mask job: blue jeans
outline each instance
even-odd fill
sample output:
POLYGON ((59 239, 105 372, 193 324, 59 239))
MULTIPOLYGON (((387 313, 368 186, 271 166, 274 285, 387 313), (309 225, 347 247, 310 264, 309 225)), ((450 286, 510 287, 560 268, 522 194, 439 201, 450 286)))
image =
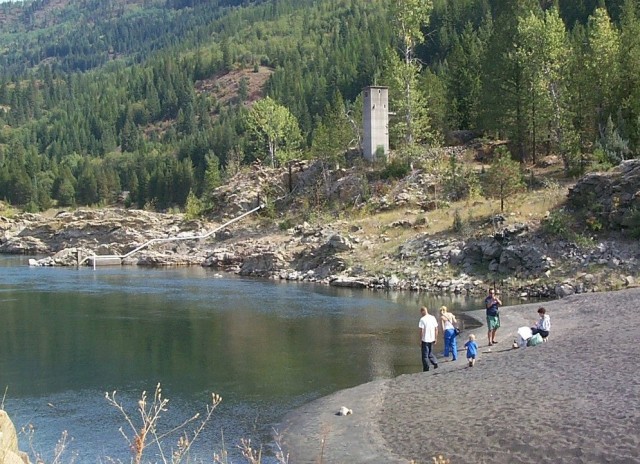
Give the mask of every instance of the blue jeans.
POLYGON ((424 372, 429 371, 429 361, 434 367, 438 367, 438 363, 432 350, 433 342, 426 342, 421 342, 421 347, 423 370, 424 372))
POLYGON ((457 360, 457 342, 455 333, 455 329, 448 329, 444 331, 444 356, 448 357, 451 352, 453 357, 453 361, 457 360))

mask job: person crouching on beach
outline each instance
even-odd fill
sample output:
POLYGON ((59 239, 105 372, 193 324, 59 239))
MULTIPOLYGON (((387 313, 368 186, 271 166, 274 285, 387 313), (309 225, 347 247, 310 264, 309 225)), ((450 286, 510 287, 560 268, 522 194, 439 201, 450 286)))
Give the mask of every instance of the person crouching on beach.
POLYGON ((547 338, 549 336, 551 323, 550 322, 550 315, 546 314, 546 310, 544 307, 540 307, 538 310, 539 319, 531 329, 533 335, 540 334, 543 339, 547 338))
POLYGON ((497 343, 496 338, 496 334, 497 330, 500 326, 499 308, 502 304, 501 300, 495 296, 495 289, 489 289, 489 295, 485 298, 486 316, 488 332, 487 331, 488 339, 488 345, 491 346, 497 343))
POLYGON ((448 358, 450 352, 452 356, 452 361, 457 361, 457 343, 455 329, 455 325, 457 322, 455 315, 449 312, 446 306, 442 306, 440 309, 440 317, 443 331, 444 343, 444 357, 448 358))
POLYGON ((423 306, 420 310, 422 316, 419 322, 419 327, 423 372, 429 371, 429 361, 433 365, 434 369, 438 369, 438 363, 433 352, 433 345, 437 342, 438 328, 438 323, 435 317, 429 314, 427 308, 423 306))
POLYGON ((477 355, 478 346, 475 340, 476 338, 474 334, 470 334, 468 340, 465 344, 466 350, 466 355, 469 367, 473 367, 475 363, 477 355))

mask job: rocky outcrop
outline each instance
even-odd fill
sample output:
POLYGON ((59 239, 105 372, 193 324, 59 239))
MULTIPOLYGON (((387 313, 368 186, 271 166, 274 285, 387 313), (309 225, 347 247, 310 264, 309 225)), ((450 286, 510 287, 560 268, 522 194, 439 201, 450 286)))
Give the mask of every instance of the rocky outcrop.
MULTIPOLYGON (((457 294, 480 293, 486 290, 486 276, 508 276, 501 287, 522 296, 551 297, 604 289, 602 279, 594 276, 590 269, 605 266, 607 275, 618 275, 618 286, 635 286, 639 255, 636 249, 626 249, 613 240, 585 249, 567 241, 551 240, 532 231, 528 224, 507 224, 504 217, 491 222, 495 226, 502 223, 502 228, 491 235, 477 235, 463 240, 450 237, 434 238, 432 234, 418 233, 398 248, 386 261, 384 275, 373 275, 357 264, 358 256, 377 245, 368 237, 363 237, 361 229, 343 221, 313 226, 305 222, 287 231, 271 230, 260 231, 256 222, 246 228, 242 225, 227 229, 206 240, 180 240, 176 242, 159 243, 121 260, 123 265, 162 266, 204 266, 223 271, 282 280, 316 282, 337 286, 360 287, 384 290, 402 290, 457 294), (568 280, 565 272, 557 272, 564 267, 578 274, 568 280)), ((29 243, 40 243, 40 250, 51 255, 35 262, 43 266, 74 266, 80 263, 91 264, 86 259, 95 253, 100 255, 125 254, 152 238, 162 239, 170 235, 186 238, 212 230, 216 224, 183 220, 180 215, 167 215, 134 210, 105 209, 100 211, 79 210, 72 213, 63 212, 53 219, 31 214, 1 221, 0 245, 25 243, 15 249, 26 250, 29 243)))
POLYGON ((527 234, 529 228, 524 224, 516 224, 505 228, 492 236, 470 238, 464 241, 454 240, 435 240, 427 235, 419 236, 415 239, 404 244, 398 251, 398 259, 405 260, 419 257, 427 266, 437 268, 450 265, 460 268, 466 273, 486 271, 505 274, 509 273, 528 277, 541 275, 552 266, 552 261, 545 254, 543 245, 527 234))
POLYGON ((14 425, 6 412, 0 409, 0 463, 5 464, 30 464, 29 456, 25 453, 20 451, 18 447, 18 439, 14 425))
POLYGON ((201 240, 184 240, 164 243, 160 241, 169 237, 186 237, 203 235, 215 226, 202 221, 189 221, 179 214, 152 213, 140 210, 112 208, 98 210, 80 209, 72 212, 62 211, 52 217, 46 217, 36 214, 22 214, 10 219, 5 217, 0 223, 0 253, 7 253, 37 255, 45 254, 52 255, 37 262, 41 266, 63 266, 76 265, 90 255, 118 255, 123 256, 148 241, 155 239, 159 241, 128 260, 125 264, 158 265, 183 265, 200 264, 205 257, 201 240))
POLYGON ((600 221, 599 226, 615 229, 626 229, 636 221, 640 222, 640 218, 633 218, 640 213, 640 159, 631 159, 623 162, 611 171, 590 173, 581 178, 569 192, 568 199, 569 206, 575 209, 583 211, 594 220, 600 221))
MULTIPOLYGON (((11 218, 0 218, 0 253, 44 254, 48 257, 32 261, 35 266, 70 266, 93 263, 93 256, 115 256, 113 264, 152 266, 203 266, 249 276, 386 290, 403 290, 459 294, 484 292, 493 280, 500 280, 502 289, 523 296, 550 297, 636 285, 640 256, 640 246, 613 239, 580 246, 567 240, 546 235, 540 228, 540 220, 532 218, 526 223, 510 222, 510 216, 497 215, 463 233, 445 232, 439 234, 426 232, 440 221, 424 211, 446 207, 447 198, 435 197, 438 179, 432 173, 413 168, 406 178, 388 184, 372 175, 365 200, 361 188, 368 172, 352 168, 328 171, 319 162, 299 161, 274 170, 257 163, 214 192, 212 200, 216 220, 187 221, 183 215, 114 208, 61 211, 53 217, 24 213, 11 218), (339 205, 354 205, 366 214, 403 208, 404 214, 384 214, 379 225, 339 220, 340 212, 314 211, 308 203, 313 196, 299 196, 302 191, 316 192, 322 188, 339 205), (213 235, 208 233, 254 207, 260 199, 270 202, 265 214, 227 226, 213 235), (289 210, 323 218, 291 227, 289 210), (408 236, 404 244, 389 247, 390 236, 408 236), (150 239, 153 244, 140 249, 150 239)), ((589 211, 608 211, 607 220, 624 225, 637 206, 640 170, 640 161, 627 161, 612 173, 587 175, 570 193, 570 205, 585 202, 596 192, 598 197, 589 211)), ((452 147, 447 154, 458 156, 465 148, 452 147)))

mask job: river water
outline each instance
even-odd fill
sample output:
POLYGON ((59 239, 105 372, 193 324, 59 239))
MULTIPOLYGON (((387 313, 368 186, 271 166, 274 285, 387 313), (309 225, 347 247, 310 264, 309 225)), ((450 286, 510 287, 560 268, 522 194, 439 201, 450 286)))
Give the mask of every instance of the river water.
MULTIPOLYGON (((482 308, 482 300, 463 298, 435 298, 424 294, 376 292, 335 288, 318 285, 241 278, 200 268, 151 269, 134 267, 66 268, 29 268, 26 257, 0 257, 0 404, 11 416, 17 428, 33 426, 32 435, 20 434, 20 448, 38 453, 47 463, 52 462, 57 441, 66 430, 69 438, 62 462, 99 463, 130 460, 129 446, 119 430, 131 438, 132 433, 122 413, 106 402, 105 393, 114 391, 135 425, 139 424, 136 404, 144 390, 150 400, 157 383, 161 384, 163 397, 170 400, 159 427, 162 433, 198 412, 204 412, 213 391, 224 398, 193 449, 192 462, 212 462, 213 454, 226 450, 232 462, 241 462, 235 445, 244 437, 264 446, 264 453, 269 456, 272 432, 285 412, 321 396, 369 381, 421 370, 417 333, 418 307, 425 304, 434 310, 444 303, 456 312, 482 308)), ((163 440, 165 452, 176 444, 176 434, 163 440)), ((148 461, 162 460, 150 450, 148 461)))

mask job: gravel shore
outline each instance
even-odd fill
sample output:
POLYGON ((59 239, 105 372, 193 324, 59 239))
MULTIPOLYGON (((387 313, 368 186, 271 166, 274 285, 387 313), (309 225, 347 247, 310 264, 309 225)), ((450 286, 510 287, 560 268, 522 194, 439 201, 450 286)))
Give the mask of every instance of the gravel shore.
MULTIPOLYGON (((511 348, 518 327, 533 324, 540 303, 501 308, 501 327, 498 333, 499 344, 488 349, 484 327, 474 330, 481 350, 475 367, 468 367, 462 351, 457 362, 441 362, 439 369, 372 382, 319 399, 288 414, 280 428, 291 463, 432 463, 434 456, 442 455, 452 463, 640 463, 640 376, 637 371, 640 361, 640 288, 614 292, 582 294, 544 303, 553 323, 548 343, 519 350, 511 348), (335 415, 342 406, 352 409, 354 414, 344 416, 335 415)), ((473 311, 471 315, 484 322, 484 311, 473 311)), ((416 345, 416 370, 420 369, 419 349, 416 345)), ((469 332, 463 332, 460 342, 465 342, 469 332)))

